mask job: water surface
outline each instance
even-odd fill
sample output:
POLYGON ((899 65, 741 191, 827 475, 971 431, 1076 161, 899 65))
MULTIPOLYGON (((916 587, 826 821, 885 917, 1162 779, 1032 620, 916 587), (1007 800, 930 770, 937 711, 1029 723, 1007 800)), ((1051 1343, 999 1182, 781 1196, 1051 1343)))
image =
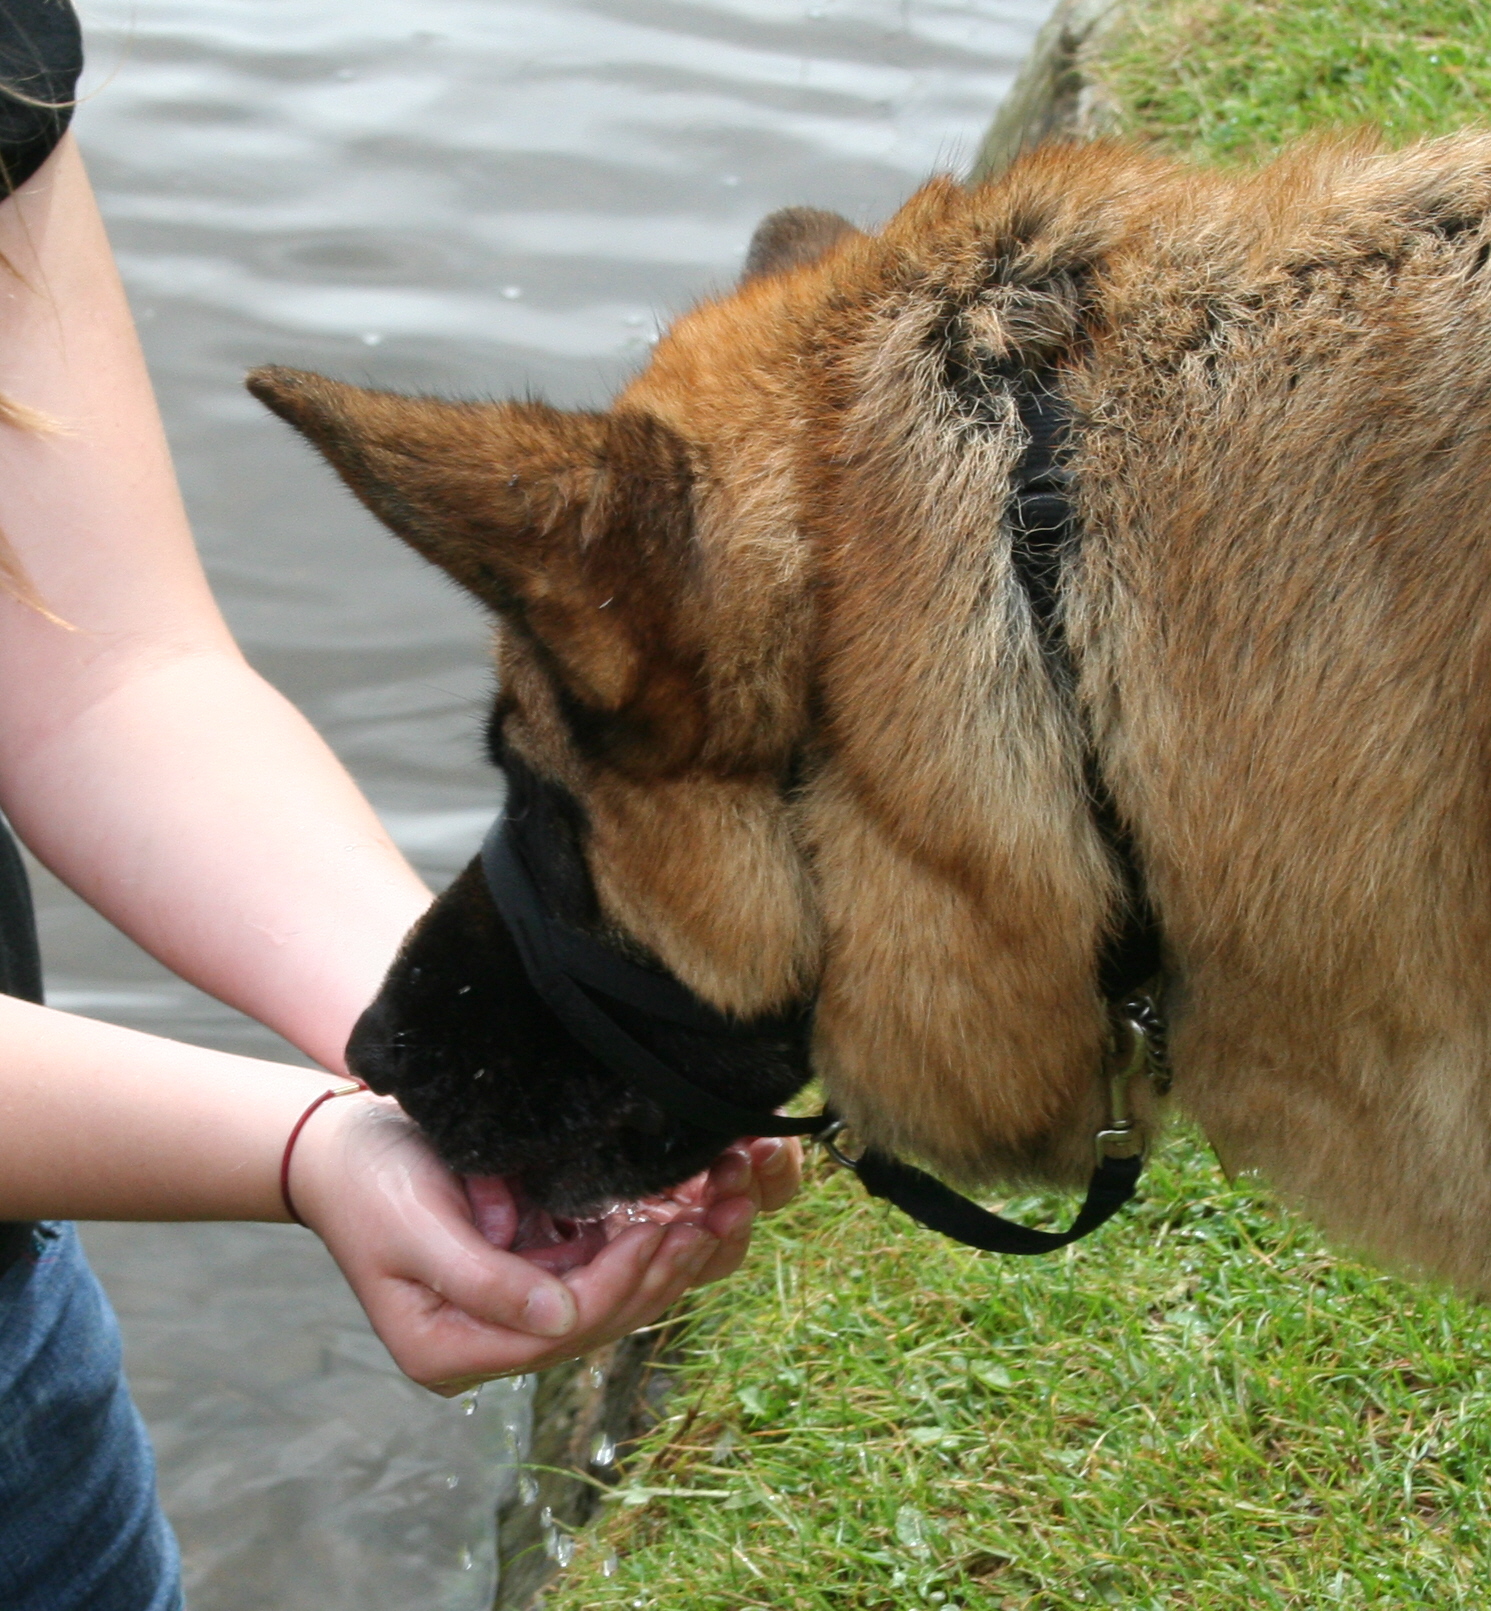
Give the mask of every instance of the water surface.
MULTIPOLYGON (((241 391, 243 370, 273 360, 383 385, 473 396, 533 392, 565 406, 599 405, 638 364, 660 324, 734 275, 757 219, 777 205, 811 202, 873 225, 935 167, 963 168, 1049 3, 1045 0, 152 0, 80 0, 91 51, 79 131, 141 326, 198 535, 228 617, 255 663, 307 711, 357 775, 411 857, 437 883, 467 859, 499 795, 478 757, 478 725, 490 684, 477 610, 378 529, 303 446, 241 391)), ((160 1449, 163 1493, 186 1550, 189 1591, 196 1611, 477 1611, 491 1595, 490 1517, 522 1395, 496 1387, 471 1416, 402 1382, 310 1234, 272 1226, 99 1227, 87 1239, 124 1320, 132 1381, 160 1449)), ((52 1001, 132 1026, 262 1055, 292 1055, 269 1033, 177 982, 45 877, 38 884, 52 1001)))

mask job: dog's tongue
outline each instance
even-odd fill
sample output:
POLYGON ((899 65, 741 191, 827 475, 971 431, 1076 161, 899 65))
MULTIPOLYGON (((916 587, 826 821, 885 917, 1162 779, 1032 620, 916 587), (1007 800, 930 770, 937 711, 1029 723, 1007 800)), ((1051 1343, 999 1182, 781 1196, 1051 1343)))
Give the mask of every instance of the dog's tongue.
POLYGON ((554 1216, 534 1204, 519 1187, 500 1176, 467 1175, 463 1180, 477 1230, 494 1246, 510 1251, 558 1275, 587 1263, 628 1226, 643 1221, 658 1223, 704 1219, 704 1203, 698 1195, 703 1177, 687 1184, 677 1195, 618 1205, 594 1219, 577 1220, 554 1216))
POLYGON ((512 1252, 558 1275, 590 1261, 608 1241, 604 1219, 580 1221, 558 1218, 533 1204, 519 1189, 500 1176, 466 1176, 465 1185, 477 1229, 493 1245, 512 1252))

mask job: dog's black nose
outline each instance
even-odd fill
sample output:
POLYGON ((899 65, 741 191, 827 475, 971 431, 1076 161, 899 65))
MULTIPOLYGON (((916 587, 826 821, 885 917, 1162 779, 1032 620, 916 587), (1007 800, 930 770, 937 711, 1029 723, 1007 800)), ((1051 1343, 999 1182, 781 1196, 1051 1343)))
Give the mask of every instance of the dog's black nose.
POLYGON ((395 1094, 402 1063, 401 1039, 394 1030, 387 1007, 380 997, 365 1009, 354 1026, 346 1048, 346 1061, 349 1072, 364 1081, 377 1094, 395 1094))

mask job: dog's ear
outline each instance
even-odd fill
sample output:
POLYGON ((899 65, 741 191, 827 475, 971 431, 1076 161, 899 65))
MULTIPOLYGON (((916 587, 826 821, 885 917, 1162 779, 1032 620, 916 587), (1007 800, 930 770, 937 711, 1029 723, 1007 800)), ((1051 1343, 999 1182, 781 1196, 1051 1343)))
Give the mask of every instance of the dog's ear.
POLYGON ((758 225, 752 237, 741 277, 741 283, 782 273, 817 261, 847 236, 862 234, 855 226, 838 214, 808 207, 790 207, 773 212, 758 225))
POLYGON ((686 443, 651 415, 635 411, 606 414, 566 412, 538 403, 457 403, 360 389, 312 374, 275 367, 252 372, 249 391, 315 444, 363 503, 397 535, 538 644, 573 700, 598 719, 617 718, 635 751, 665 714, 670 728, 663 748, 671 753, 697 724, 680 709, 680 698, 697 686, 697 659, 678 642, 678 604, 688 581, 692 544, 692 468, 686 443))

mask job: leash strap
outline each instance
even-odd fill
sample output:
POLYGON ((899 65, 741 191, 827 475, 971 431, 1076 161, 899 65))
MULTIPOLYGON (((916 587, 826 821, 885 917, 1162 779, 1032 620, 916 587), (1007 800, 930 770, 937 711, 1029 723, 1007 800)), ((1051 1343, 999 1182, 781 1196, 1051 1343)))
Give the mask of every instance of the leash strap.
POLYGON ((714 1010, 675 980, 643 968, 551 917, 514 840, 509 820, 500 816, 482 845, 481 860, 488 888, 519 952, 530 982, 572 1036, 608 1068, 634 1082, 669 1114, 697 1127, 732 1137, 812 1135, 828 1125, 828 1118, 789 1118, 743 1107, 707 1091, 671 1067, 632 1036, 604 1008, 592 992, 680 1026, 715 1035, 760 1034, 763 1022, 746 1023, 714 1010))
POLYGON ((870 1195, 889 1201, 920 1225, 980 1251, 1002 1254, 1035 1255, 1058 1251, 1096 1230, 1134 1197, 1144 1157, 1104 1158, 1092 1175, 1085 1200, 1071 1226, 1062 1233, 1030 1228, 986 1210, 928 1173, 871 1149, 852 1165, 870 1195))

